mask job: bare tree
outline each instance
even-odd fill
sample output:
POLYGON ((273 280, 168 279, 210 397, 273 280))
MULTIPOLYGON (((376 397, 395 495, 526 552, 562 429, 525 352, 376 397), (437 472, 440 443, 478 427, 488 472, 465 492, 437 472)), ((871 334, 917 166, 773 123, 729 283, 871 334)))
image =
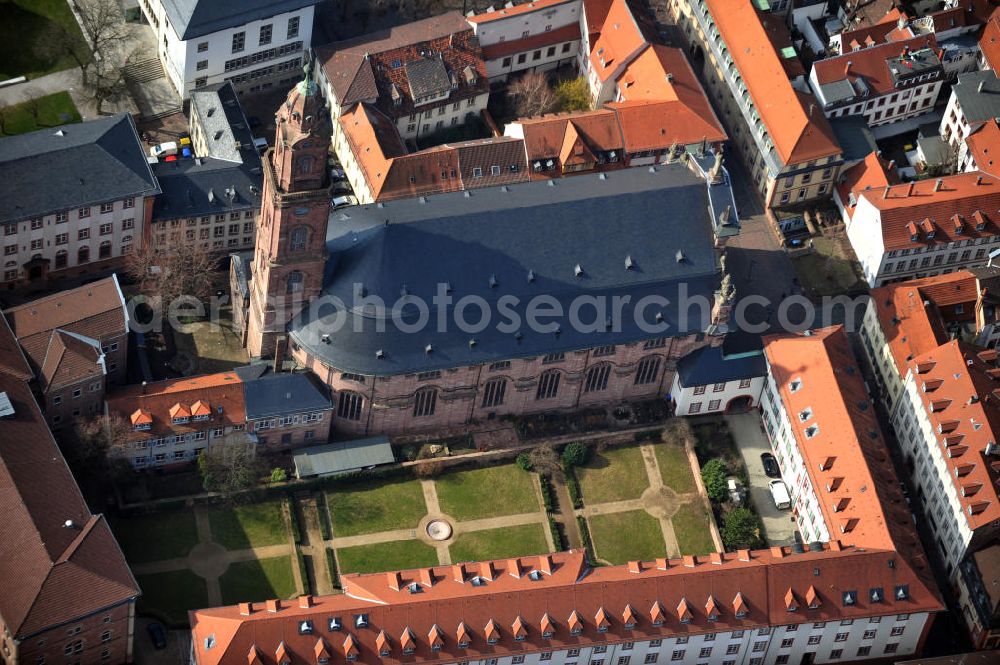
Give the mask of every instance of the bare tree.
POLYGON ((197 241, 185 239, 173 241, 167 251, 156 251, 149 241, 141 248, 132 251, 126 258, 126 272, 136 281, 140 292, 155 302, 159 301, 164 308, 181 296, 191 296, 203 302, 208 300, 212 293, 211 275, 218 257, 197 241))
POLYGON ((557 99, 551 87, 545 74, 537 72, 529 72, 508 86, 507 95, 513 105, 516 114, 520 117, 528 117, 540 115, 551 111, 556 107, 557 99))
POLYGON ((129 26, 125 23, 123 14, 119 0, 73 0, 89 53, 94 55, 96 60, 105 59, 119 51, 130 35, 129 26))
POLYGON ((112 53, 106 53, 92 63, 89 68, 89 75, 85 83, 88 96, 95 106, 97 114, 103 114, 103 105, 120 101, 128 96, 127 79, 125 74, 126 66, 135 59, 135 53, 122 56, 117 50, 112 53))
POLYGON ((62 442, 63 452, 68 464, 74 472, 85 478, 107 480, 109 476, 121 476, 128 464, 123 465, 119 462, 124 459, 123 450, 128 441, 132 427, 118 415, 96 416, 87 420, 77 420, 69 435, 62 442))
POLYGON ((20 105, 24 108, 32 118, 36 127, 39 126, 39 120, 41 109, 41 105, 38 97, 32 96, 28 93, 22 93, 20 105))
POLYGON ((561 471, 559 456, 551 446, 543 445, 530 450, 529 459, 534 470, 540 474, 548 476, 561 471))

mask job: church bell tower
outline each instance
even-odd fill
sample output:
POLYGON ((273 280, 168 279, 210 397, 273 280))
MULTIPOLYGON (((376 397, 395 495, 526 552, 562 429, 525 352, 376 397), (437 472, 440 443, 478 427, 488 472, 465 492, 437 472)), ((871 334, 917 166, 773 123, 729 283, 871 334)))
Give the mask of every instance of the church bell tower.
POLYGON ((294 87, 276 113, 276 133, 274 147, 265 155, 262 206, 257 229, 252 271, 248 320, 247 349, 252 357, 273 357, 277 338, 285 333, 288 323, 321 292, 326 257, 325 240, 331 207, 330 190, 326 166, 331 137, 331 120, 317 85, 312 79, 307 61, 304 79, 294 87))

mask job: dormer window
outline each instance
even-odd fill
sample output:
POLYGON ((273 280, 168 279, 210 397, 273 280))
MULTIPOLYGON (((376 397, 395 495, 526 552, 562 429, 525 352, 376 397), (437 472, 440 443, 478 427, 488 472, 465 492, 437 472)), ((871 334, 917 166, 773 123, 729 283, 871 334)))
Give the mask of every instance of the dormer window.
POLYGON ((907 583, 902 585, 896 585, 894 594, 897 601, 905 600, 909 598, 908 587, 907 583))
POLYGON ((189 418, 187 417, 177 417, 172 419, 172 423, 175 424, 183 424, 189 422, 189 418))
POLYGON ((356 628, 367 628, 369 625, 369 614, 359 614, 354 616, 354 622, 356 628))
POLYGON ((298 627, 298 631, 300 635, 313 633, 313 622, 310 620, 304 620, 299 622, 298 627))
POLYGON ((813 413, 810 407, 808 407, 800 412, 799 412, 798 416, 801 422, 806 422, 812 417, 813 413))
POLYGON ((884 593, 882 587, 876 587, 870 589, 869 597, 871 602, 876 603, 883 602, 884 598, 884 593))
POLYGON ((805 434, 807 438, 811 438, 815 437, 818 433, 819 429, 818 425, 811 425, 805 428, 805 434))
POLYGON ((793 379, 789 384, 789 392, 794 393, 801 389, 802 385, 802 381, 799 379, 793 379))
POLYGON ((857 601, 857 591, 853 590, 843 591, 842 598, 842 602, 845 607, 852 606, 856 605, 857 601))
POLYGON ((342 623, 340 617, 330 617, 328 620, 328 630, 333 631, 340 631, 342 628, 342 623))

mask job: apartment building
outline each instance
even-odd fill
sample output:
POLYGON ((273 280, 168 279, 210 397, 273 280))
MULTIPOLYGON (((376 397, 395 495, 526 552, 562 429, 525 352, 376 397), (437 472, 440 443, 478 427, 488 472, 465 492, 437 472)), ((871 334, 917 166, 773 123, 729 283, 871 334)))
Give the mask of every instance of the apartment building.
POLYGON ((988 173, 978 171, 896 185, 895 172, 877 154, 873 153, 862 162, 848 170, 839 184, 834 198, 847 227, 847 234, 861 265, 866 280, 872 288, 892 282, 949 273, 959 269, 984 265, 990 252, 1000 243, 1000 220, 996 211, 1000 208, 1000 179, 988 173))
POLYGON ((481 48, 473 30, 459 12, 448 12, 438 16, 397 26, 382 32, 369 34, 317 48, 316 79, 333 117, 335 132, 339 117, 357 104, 373 105, 393 121, 402 139, 417 139, 466 122, 470 118, 478 118, 488 102, 489 82, 481 48))
POLYGON ((299 446, 324 443, 329 435, 332 406, 324 388, 303 374, 270 374, 264 365, 252 365, 221 373, 129 386, 108 396, 106 413, 124 419, 132 428, 128 443, 113 453, 129 460, 135 470, 176 466, 194 461, 203 450, 236 445, 248 446, 259 452, 287 451, 299 446))
MULTIPOLYGON (((993 649, 1000 648, 1000 587, 1000 545, 992 545, 974 553, 960 564, 960 575, 956 580, 956 585, 959 603, 974 646, 978 649, 993 649)), ((993 658, 1000 657, 1000 650, 986 655, 993 658)), ((989 659, 984 659, 983 663, 988 663, 989 659)))
POLYGON ((139 5, 156 38, 157 53, 170 83, 180 98, 186 100, 195 89, 230 81, 240 92, 266 89, 278 83, 283 85, 298 79, 304 56, 311 45, 315 0, 244 0, 237 4, 224 6, 210 0, 142 0, 139 5))
POLYGON ((964 149, 961 160, 958 164, 958 170, 966 172, 973 171, 981 171, 995 175, 1000 167, 1000 161, 997 157, 1000 153, 1000 123, 995 119, 989 119, 971 131, 964 141, 964 149))
POLYGON ((585 20, 589 33, 584 44, 588 50, 581 50, 579 57, 579 73, 588 80, 593 106, 598 107, 614 98, 617 82, 631 62, 647 49, 654 35, 654 24, 643 8, 626 0, 612 0, 609 6, 602 3, 590 3, 585 20))
POLYGON ((828 118, 849 115, 863 115, 870 126, 884 125, 924 114, 932 110, 945 76, 935 37, 931 35, 886 43, 853 50, 843 55, 824 59, 814 63, 809 79, 810 86, 828 118))
POLYGON ((165 251, 184 243, 195 243, 214 252, 229 252, 252 249, 260 206, 263 176, 261 161, 235 88, 231 82, 202 87, 190 94, 188 118, 194 158, 158 163, 152 166, 162 191, 153 206, 150 241, 158 251, 165 251))
POLYGON ((7 137, 0 141, 0 179, 18 195, 3 197, 0 203, 0 223, 2 227, 3 265, 1 284, 6 288, 42 286, 50 279, 108 273, 122 264, 122 257, 142 245, 151 217, 154 198, 161 190, 149 164, 131 116, 124 114, 7 137))
POLYGON ((192 664, 223 665, 248 662, 387 662, 403 659, 417 663, 464 663, 512 665, 588 663, 677 663, 681 665, 785 665, 791 663, 884 660, 919 653, 934 614, 943 608, 922 561, 914 564, 892 550, 867 550, 834 541, 803 547, 715 554, 590 568, 582 550, 376 574, 342 576, 344 594, 250 603, 192 612, 192 664))
POLYGON ((470 12, 466 17, 481 45, 489 81, 506 81, 510 75, 531 71, 548 71, 575 63, 580 49, 582 0, 537 0, 521 4, 508 3, 502 8, 475 14, 470 12))
POLYGON ((44 413, 49 426, 58 434, 61 430, 72 427, 77 420, 96 417, 101 414, 107 387, 126 382, 127 369, 129 322, 128 310, 115 274, 107 278, 76 288, 67 290, 6 310, 4 314, 35 375, 44 413))
POLYGON ((961 75, 952 89, 939 129, 940 136, 946 141, 955 157, 954 161, 961 167, 967 167, 969 163, 967 139, 985 125, 994 121, 1000 114, 1000 81, 992 70, 988 70, 961 75))
POLYGON ((842 165, 842 153, 820 103, 809 90, 804 69, 796 54, 787 28, 781 18, 761 10, 752 2, 731 3, 720 0, 672 0, 670 7, 686 41, 704 54, 704 74, 709 83, 708 93, 724 110, 722 119, 732 142, 741 152, 751 177, 769 208, 809 202, 829 197, 842 165))
POLYGON ((0 316, 0 472, 4 479, 4 519, 0 525, 0 642, 0 660, 6 663, 74 662, 83 665, 132 662, 135 606, 140 590, 104 516, 91 514, 36 402, 30 384, 34 374, 4 318, 0 316))

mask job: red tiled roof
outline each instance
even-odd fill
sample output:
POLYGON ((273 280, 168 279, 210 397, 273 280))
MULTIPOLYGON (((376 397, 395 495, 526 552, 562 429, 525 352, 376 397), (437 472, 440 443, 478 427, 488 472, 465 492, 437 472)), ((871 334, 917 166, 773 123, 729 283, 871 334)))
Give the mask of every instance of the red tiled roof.
POLYGON ((990 16, 983 30, 979 43, 979 45, 986 63, 995 71, 1000 67, 1000 7, 997 7, 990 16))
POLYGON ((607 81, 619 67, 630 60, 646 46, 647 42, 640 24, 641 16, 637 16, 626 0, 613 0, 597 39, 591 45, 590 61, 591 67, 601 81, 607 81))
POLYGON ((107 405, 109 411, 134 424, 145 421, 147 415, 153 419, 151 429, 131 432, 131 440, 141 440, 158 437, 167 434, 181 434, 199 430, 209 426, 222 427, 245 423, 246 419, 242 381, 234 371, 162 381, 123 388, 108 396, 107 405), (211 415, 207 421, 190 421, 185 424, 172 423, 172 417, 191 417, 191 406, 200 402, 211 406, 211 415))
POLYGON ((536 11, 540 11, 555 6, 572 2, 576 2, 576 0, 535 0, 516 5, 512 7, 506 7, 490 12, 485 12, 471 16, 467 16, 466 19, 469 23, 481 24, 496 20, 501 20, 506 18, 536 11))
POLYGON ((968 151, 972 155, 979 170, 994 175, 1000 175, 1000 123, 995 119, 990 119, 973 130, 965 140, 968 151))
POLYGON ((897 57, 908 51, 913 52, 926 48, 936 48, 937 44, 934 35, 926 35, 899 41, 894 41, 847 53, 818 61, 813 65, 818 82, 823 85, 848 79, 853 82, 860 78, 866 83, 873 94, 883 95, 896 90, 887 59, 897 57))
POLYGON ((751 2, 732 3, 725 0, 706 0, 717 27, 744 81, 779 156, 784 164, 797 164, 842 153, 831 127, 813 95, 800 92, 792 86, 773 38, 791 42, 785 29, 782 36, 766 30, 760 14, 751 2))
MULTIPOLYGON (((851 30, 846 30, 840 33, 842 55, 853 51, 854 45, 864 47, 890 41, 893 34, 898 32, 895 22, 886 22, 851 30)), ((906 37, 913 36, 911 30, 906 37)))
POLYGON ((0 504, 4 517, 0 524, 0 614, 15 639, 21 640, 48 628, 73 621, 134 598, 140 592, 105 520, 91 514, 44 420, 27 382, 25 361, 17 358, 15 337, 0 316, 0 346, 4 358, 13 364, 0 368, 0 391, 5 392, 13 405, 14 415, 2 419, 0 443, 0 504), (63 524, 72 519, 72 526, 68 528, 63 524))
MULTIPOLYGON (((851 351, 843 328, 839 326, 812 331, 808 334, 773 335, 764 338, 764 349, 770 371, 786 410, 803 464, 831 535, 857 547, 896 550, 911 567, 914 575, 933 588, 930 568, 912 523, 909 509, 901 494, 893 467, 859 368, 851 351), (789 387, 794 378, 800 383, 794 393, 789 387)), ((796 478, 795 482, 805 484, 805 478, 796 478)))
POLYGON ((70 289, 6 310, 5 314, 16 337, 35 368, 40 368, 43 362, 52 331, 57 328, 76 333, 101 341, 126 334, 127 316, 116 276, 112 276, 74 289, 70 289))
POLYGON ((885 189, 858 192, 880 212, 884 250, 902 249, 927 244, 946 243, 999 234, 1000 211, 1000 178, 978 171, 890 186, 886 196, 885 189), (911 231, 906 228, 909 223, 922 224, 926 219, 933 225, 934 237, 929 239, 926 232, 920 233, 916 241, 911 240, 911 231), (956 233, 950 221, 955 214, 966 220, 961 234, 956 233))
MULTIPOLYGON (((338 648, 350 635, 361 662, 382 662, 376 642, 379 634, 398 636, 409 630, 415 638, 407 663, 444 663, 693 634, 869 616, 942 610, 935 592, 913 573, 905 560, 893 551, 850 549, 835 541, 826 550, 795 554, 783 548, 719 555, 713 563, 707 556, 587 569, 581 550, 516 560, 526 575, 511 575, 510 561, 492 563, 496 574, 482 584, 472 584, 479 566, 468 564, 401 572, 403 588, 391 589, 384 574, 343 575, 344 594, 285 602, 272 613, 256 604, 244 615, 237 606, 191 612, 194 657, 198 665, 243 664, 251 648, 270 653, 282 641, 293 662, 309 662, 319 641, 338 648), (782 600, 790 587, 805 595, 816 579, 815 567, 822 567, 820 594, 828 600, 815 610, 802 609, 791 615, 782 600), (898 601, 892 596, 879 603, 866 602, 869 587, 893 588, 896 584, 909 584, 909 598, 898 601), (443 633, 441 649, 433 650, 426 637, 435 624, 443 633), (856 606, 844 606, 840 597, 844 590, 861 590, 856 606), (709 623, 704 607, 712 597, 718 604, 718 620, 709 623), (622 619, 626 607, 633 608, 637 622, 630 630, 622 619), (687 605, 691 622, 680 623, 677 608, 687 605), (746 615, 737 617, 732 603, 740 596, 746 615), (519 618, 524 629, 523 640, 515 639, 514 626, 519 618), (303 620, 312 621, 312 632, 303 634, 299 629, 303 620), (341 630, 330 630, 328 621, 339 616, 341 630), (663 625, 653 625, 653 611, 662 612, 663 625), (356 616, 366 614, 367 627, 356 627, 356 616), (543 620, 547 619, 552 634, 543 638, 543 620), (417 582, 420 592, 411 594, 406 585, 417 582), (493 645, 485 639, 489 630, 495 631, 493 645), (420 581, 427 575, 433 580, 429 586, 420 581), (603 620, 607 631, 597 630, 603 620)), ((391 660, 400 660, 401 648, 389 640, 391 660)), ((343 665, 345 657, 338 653, 330 665, 343 665)))
POLYGON ((51 333, 50 341, 38 377, 43 390, 49 391, 90 378, 97 378, 104 375, 104 368, 98 361, 103 357, 100 342, 58 329, 51 333))
POLYGON ((613 0, 583 0, 583 9, 591 45, 593 44, 602 29, 611 7, 613 0))
POLYGON ((876 152, 872 152, 861 162, 844 172, 836 187, 841 203, 850 218, 852 216, 861 192, 871 189, 884 191, 885 186, 899 182, 895 172, 889 171, 887 162, 876 152), (850 205, 850 196, 853 191, 855 198, 855 205, 850 205))
POLYGON ((848 23, 857 27, 862 27, 884 23, 894 23, 903 15, 897 5, 897 0, 853 0, 845 7, 848 17, 848 23))
POLYGON ((488 60, 494 60, 518 53, 580 39, 580 23, 572 23, 565 26, 519 39, 494 43, 483 47, 483 59, 488 60))
POLYGON ((563 148, 567 134, 573 132, 593 151, 624 150, 624 141, 614 111, 606 109, 586 111, 520 119, 516 121, 522 128, 528 161, 558 158, 563 148))
POLYGON ((431 109, 487 93, 489 86, 481 49, 472 29, 459 12, 451 11, 434 17, 408 23, 385 30, 316 48, 317 57, 341 107, 346 108, 355 103, 365 101, 377 103, 384 113, 397 117, 412 114, 413 104, 406 64, 428 57, 440 57, 458 85, 447 98, 421 106, 421 109, 431 109), (468 82, 462 74, 467 66, 476 72, 475 83, 468 82), (393 103, 391 90, 394 84, 402 96, 398 106, 393 103))
POLYGON ((994 362, 986 362, 979 356, 982 349, 957 340, 953 340, 915 357, 907 364, 907 370, 912 371, 918 385, 935 380, 936 388, 918 391, 932 424, 941 426, 939 433, 948 433, 941 441, 949 477, 955 485, 957 497, 970 528, 974 530, 989 525, 1000 517, 1000 499, 997 492, 1000 469, 994 469, 985 453, 987 445, 995 445, 1000 431, 1000 398, 994 392, 1000 385, 991 372, 995 366, 994 362), (918 373, 918 366, 926 371, 918 373))

